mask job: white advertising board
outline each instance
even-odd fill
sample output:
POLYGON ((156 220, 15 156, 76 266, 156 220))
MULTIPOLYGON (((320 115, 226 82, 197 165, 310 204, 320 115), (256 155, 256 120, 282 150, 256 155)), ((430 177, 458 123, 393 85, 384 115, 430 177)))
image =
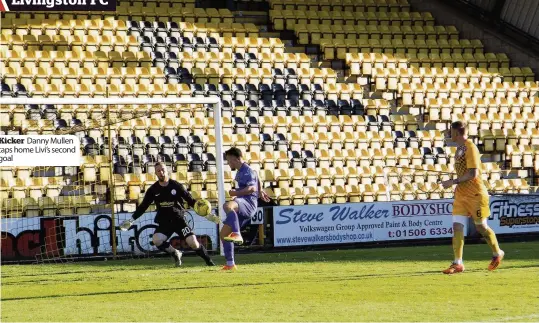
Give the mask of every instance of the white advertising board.
POLYGON ((323 205, 287 206, 274 207, 274 246, 292 246, 326 244, 336 244, 379 241, 452 237, 452 206, 453 200, 431 200, 427 201, 408 201, 369 203, 358 203, 323 205))

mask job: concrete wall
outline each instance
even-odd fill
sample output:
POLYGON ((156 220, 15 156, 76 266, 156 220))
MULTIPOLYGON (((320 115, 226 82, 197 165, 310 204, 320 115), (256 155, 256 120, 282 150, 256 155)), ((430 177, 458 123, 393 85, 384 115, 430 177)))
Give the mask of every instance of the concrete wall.
POLYGON ((484 10, 489 11, 494 7, 496 0, 468 0, 468 2, 484 10))
POLYGON ((539 40, 539 1, 535 0, 507 0, 505 3, 501 13, 501 19, 527 33, 539 40))

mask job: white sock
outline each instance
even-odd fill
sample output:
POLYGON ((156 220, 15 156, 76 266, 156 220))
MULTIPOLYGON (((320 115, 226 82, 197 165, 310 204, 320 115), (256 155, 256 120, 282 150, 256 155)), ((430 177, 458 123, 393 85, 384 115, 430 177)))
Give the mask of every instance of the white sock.
POLYGON ((453 263, 455 264, 462 265, 463 264, 463 260, 461 259, 455 259, 453 263))
POLYGON ((177 249, 176 249, 170 245, 166 248, 166 251, 170 253, 174 253, 177 249))

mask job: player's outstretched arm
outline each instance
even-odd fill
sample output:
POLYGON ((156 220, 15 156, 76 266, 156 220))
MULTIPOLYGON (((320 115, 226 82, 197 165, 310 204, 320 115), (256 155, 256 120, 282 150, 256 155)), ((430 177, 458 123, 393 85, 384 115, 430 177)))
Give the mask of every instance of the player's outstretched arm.
POLYGON ((196 201, 188 190, 181 184, 179 184, 179 189, 178 187, 179 193, 180 194, 176 195, 179 203, 184 202, 190 207, 188 208, 193 208, 196 203, 196 201))
POLYGON ((135 211, 132 215, 131 219, 125 220, 120 226, 121 230, 125 231, 129 229, 135 220, 142 216, 154 200, 155 195, 152 189, 151 188, 146 191, 146 192, 142 202, 139 205, 135 211))
POLYGON ((255 192, 256 192, 256 186, 252 185, 253 186, 248 186, 240 190, 232 190, 229 192, 230 196, 239 197, 249 195, 255 192))
MULTIPOLYGON (((196 199, 194 199, 190 192, 181 184, 180 185, 179 190, 180 194, 179 195, 187 204, 190 208, 194 209, 195 204, 198 202, 196 199)), ((206 219, 215 223, 219 223, 220 221, 219 217, 213 214, 209 214, 211 215, 205 216, 206 219)), ((197 213, 197 215, 201 216, 201 215, 197 213)))

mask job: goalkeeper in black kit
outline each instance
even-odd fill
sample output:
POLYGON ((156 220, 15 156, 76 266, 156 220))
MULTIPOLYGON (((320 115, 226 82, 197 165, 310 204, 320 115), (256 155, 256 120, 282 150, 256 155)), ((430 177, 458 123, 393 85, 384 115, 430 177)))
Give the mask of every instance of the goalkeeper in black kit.
MULTIPOLYGON (((192 208, 196 203, 196 201, 182 184, 174 180, 169 179, 166 165, 158 162, 155 166, 156 175, 159 180, 151 186, 146 192, 143 200, 133 214, 131 219, 124 221, 121 225, 121 230, 127 230, 133 223, 136 220, 143 215, 152 202, 156 202, 157 212, 154 221, 158 226, 153 235, 152 240, 154 245, 160 250, 168 253, 173 257, 177 267, 181 266, 182 253, 169 244, 168 239, 176 232, 181 239, 185 239, 188 245, 205 261, 208 266, 216 266, 208 254, 206 248, 198 243, 196 236, 191 227, 187 224, 184 213, 186 212, 184 205, 185 204, 192 208)), ((219 217, 211 215, 205 218, 218 223, 219 217)))

